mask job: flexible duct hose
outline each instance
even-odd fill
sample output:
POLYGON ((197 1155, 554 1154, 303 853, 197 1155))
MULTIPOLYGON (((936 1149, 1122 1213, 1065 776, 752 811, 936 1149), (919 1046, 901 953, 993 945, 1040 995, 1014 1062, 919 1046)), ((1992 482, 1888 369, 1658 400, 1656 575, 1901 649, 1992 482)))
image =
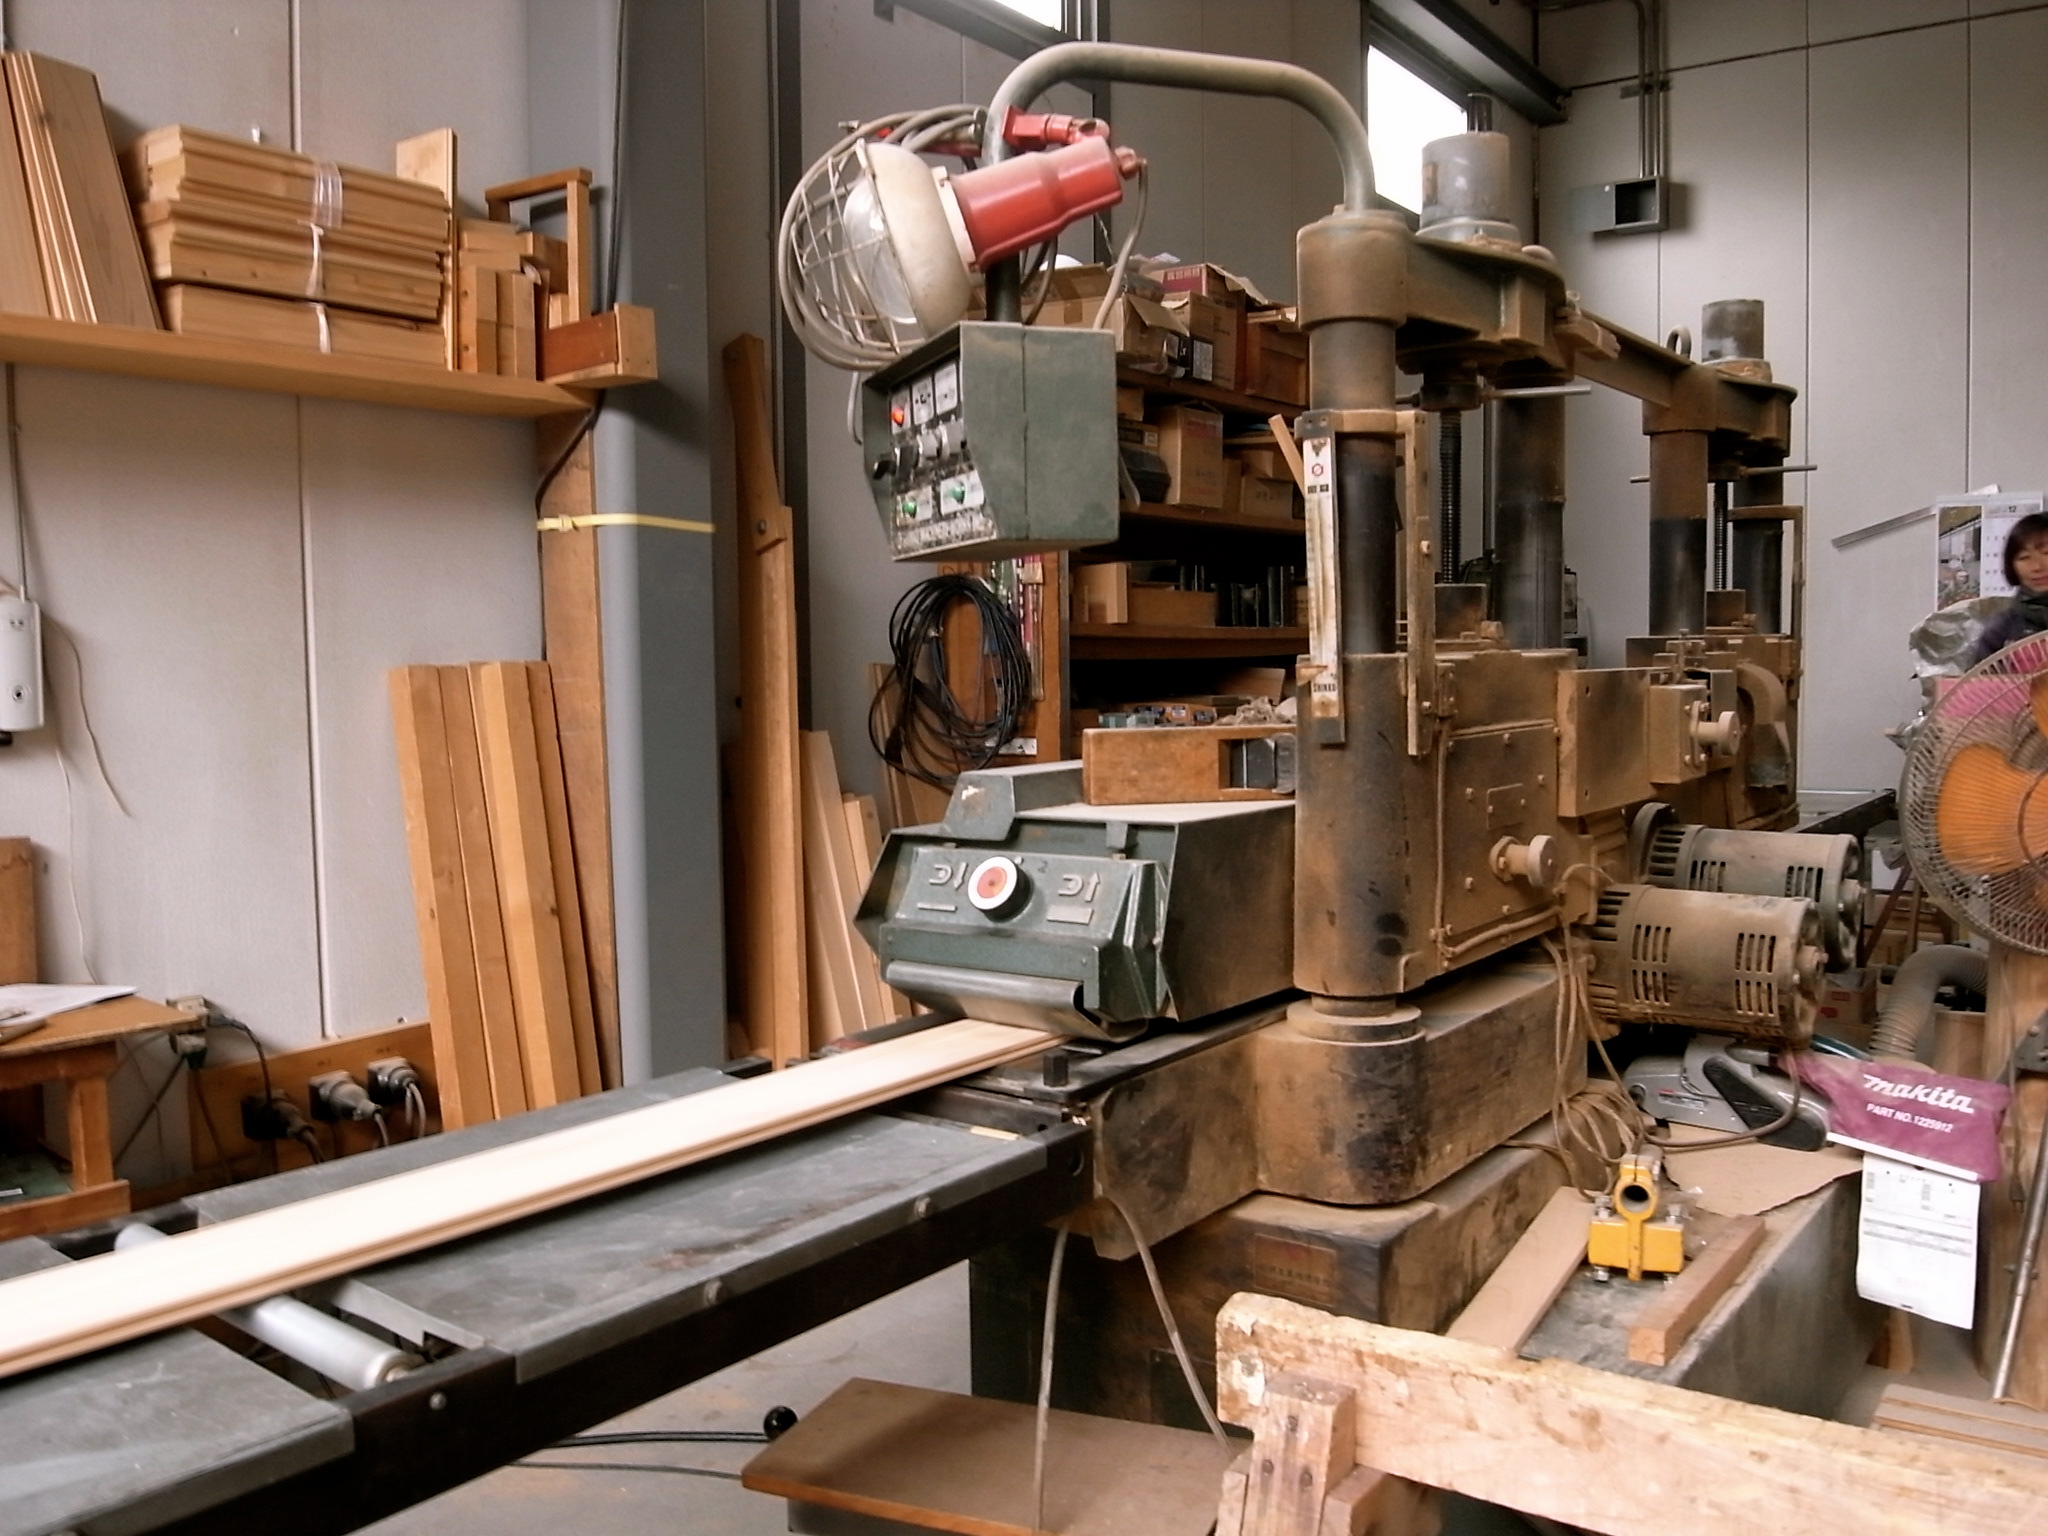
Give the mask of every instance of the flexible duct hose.
POLYGON ((1961 945, 1934 945, 1916 951, 1897 970, 1887 1001, 1880 1011, 1872 1039, 1872 1053, 1880 1060, 1917 1060, 1918 1043, 1940 986, 1954 984, 1982 994, 1988 985, 1988 958, 1985 954, 1961 945))

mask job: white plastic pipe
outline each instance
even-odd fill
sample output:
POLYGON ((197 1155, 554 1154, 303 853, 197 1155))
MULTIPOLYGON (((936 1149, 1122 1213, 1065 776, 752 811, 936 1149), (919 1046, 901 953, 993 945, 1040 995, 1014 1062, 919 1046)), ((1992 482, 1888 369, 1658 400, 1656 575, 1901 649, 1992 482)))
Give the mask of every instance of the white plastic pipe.
MULTIPOLYGON (((279 1296, 217 1314, 225 1321, 338 1384, 357 1390, 385 1383, 418 1366, 418 1358, 290 1296, 279 1296)), ((125 1226, 114 1240, 116 1249, 128 1249, 167 1239, 167 1234, 140 1222, 125 1226)))

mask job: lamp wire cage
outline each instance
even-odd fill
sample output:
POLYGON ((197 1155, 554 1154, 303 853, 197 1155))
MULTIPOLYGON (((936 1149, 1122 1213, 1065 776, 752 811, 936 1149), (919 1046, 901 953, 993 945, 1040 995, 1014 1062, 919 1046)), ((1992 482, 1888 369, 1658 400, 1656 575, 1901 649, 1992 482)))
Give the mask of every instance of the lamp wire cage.
POLYGON ((844 218, 847 199, 864 179, 863 146, 884 141, 915 152, 956 156, 972 164, 981 149, 985 118, 983 109, 966 104, 887 115, 853 127, 805 172, 787 202, 778 234, 777 263, 778 289, 785 317, 807 350, 825 362, 855 372, 870 372, 888 365, 929 339, 912 318, 889 315, 864 276, 865 246, 882 238, 854 239, 844 218))
POLYGON ((1959 678, 1937 699, 1909 749, 1899 788, 1900 822, 1913 874, 1936 905, 1960 923, 2017 950, 2048 955, 2048 632, 2016 642, 1959 678))

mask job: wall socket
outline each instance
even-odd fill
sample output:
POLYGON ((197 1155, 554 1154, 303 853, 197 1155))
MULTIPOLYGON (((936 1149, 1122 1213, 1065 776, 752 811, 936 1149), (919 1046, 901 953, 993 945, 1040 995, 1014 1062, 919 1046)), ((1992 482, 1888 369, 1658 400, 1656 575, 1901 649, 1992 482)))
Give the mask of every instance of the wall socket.
POLYGON ((0 597, 0 732, 22 732, 40 729, 44 722, 40 612, 35 602, 11 593, 0 597))

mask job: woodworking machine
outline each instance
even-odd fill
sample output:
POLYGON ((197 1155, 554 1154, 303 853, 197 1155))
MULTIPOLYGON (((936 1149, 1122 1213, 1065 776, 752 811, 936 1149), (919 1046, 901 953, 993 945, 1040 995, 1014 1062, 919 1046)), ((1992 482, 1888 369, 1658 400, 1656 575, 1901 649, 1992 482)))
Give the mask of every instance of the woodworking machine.
MULTIPOLYGON (((1782 494, 1794 390, 1770 377, 1757 303, 1709 305, 1697 359, 1587 314, 1549 252, 1524 242, 1507 212, 1505 139, 1474 133, 1432 145, 1422 228, 1375 201, 1363 123, 1320 78, 1283 64, 1110 45, 1047 48, 1014 70, 988 110, 981 151, 996 167, 1018 154, 1004 130, 1052 85, 1083 78, 1277 97, 1304 107, 1332 136, 1344 173, 1343 204, 1298 234, 1299 322, 1309 336, 1309 406, 1293 426, 1305 459, 1311 625, 1301 676, 1293 798, 1192 805, 1088 805, 1076 763, 965 773, 941 822, 893 832, 857 916, 891 983, 933 1013, 1033 1023, 1060 1037, 1042 1057, 622 1192, 367 1271, 306 1297, 426 1362, 398 1379, 330 1400, 188 1329, 0 1384, 0 1532, 349 1528, 530 1451, 943 1266, 1068 1216, 1114 1262, 1258 1193, 1343 1208, 1417 1202, 1541 1119, 1584 1079, 1584 1052, 1559 1039, 1560 977, 1582 962, 1597 1025, 1682 1024, 1749 1047, 1807 1040, 1825 965, 1850 953, 1863 899, 1854 838, 1794 836, 1802 519, 1782 494), (1627 667, 1589 668, 1563 642, 1564 388, 1581 379, 1640 398, 1650 443, 1650 634, 1629 642, 1627 667), (1440 624, 1430 431, 1491 401, 1497 413, 1496 583, 1484 621, 1440 624), (1421 379, 1417 413, 1395 398, 1398 372, 1421 379)), ((898 554, 1069 548, 1114 508, 1113 351, 1094 335, 1034 346, 1013 256, 987 268, 987 319, 917 336, 865 397, 876 506, 898 554)), ((714 1085, 699 1072, 191 1199, 148 1218, 170 1231, 714 1085)), ((113 1242, 104 1231, 0 1245, 0 1274, 60 1263, 113 1242)))

